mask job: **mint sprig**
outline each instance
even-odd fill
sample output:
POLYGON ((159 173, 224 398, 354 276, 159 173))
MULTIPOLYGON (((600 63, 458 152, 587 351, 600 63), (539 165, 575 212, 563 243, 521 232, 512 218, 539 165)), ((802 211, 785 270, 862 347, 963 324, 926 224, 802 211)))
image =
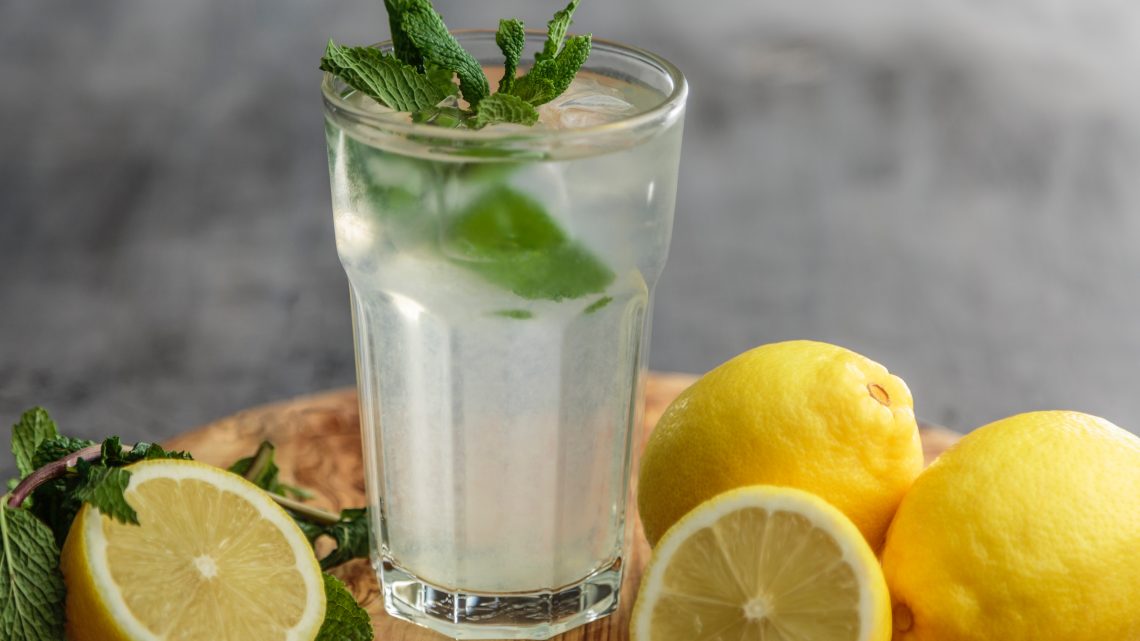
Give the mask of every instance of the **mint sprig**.
POLYGON ((321 62, 321 69, 337 75, 349 86, 395 110, 414 113, 413 121, 448 127, 464 126, 477 129, 496 123, 534 124, 540 119, 536 107, 561 95, 568 87, 590 53, 592 42, 591 35, 565 37, 580 0, 572 0, 549 21, 547 37, 530 70, 519 78, 517 72, 526 41, 525 24, 519 19, 501 19, 495 40, 505 57, 504 75, 495 94, 491 94, 488 81, 478 61, 459 44, 429 0, 385 0, 393 41, 393 55, 368 47, 342 47, 331 41, 321 62), (453 78, 459 78, 458 92, 467 103, 466 108, 443 105, 444 99, 455 94, 453 78))
MULTIPOLYGON (((63 637, 66 588, 59 568, 60 548, 80 508, 87 502, 121 523, 138 524, 138 516, 125 497, 131 472, 124 467, 138 461, 162 458, 189 459, 191 455, 147 443, 125 446, 117 436, 106 439, 100 444, 59 434, 56 424, 42 408, 31 408, 12 428, 12 448, 21 476, 0 502, 0 641, 60 641, 63 637)), ((364 508, 347 510, 335 516, 278 495, 269 495, 284 506, 312 540, 320 536, 330 536, 338 545, 322 562, 323 569, 369 554, 368 516, 364 508)), ((326 575, 326 595, 330 602, 319 640, 370 641, 373 637, 369 616, 341 584, 326 575)), ((258 485, 306 497, 306 491, 280 483, 271 444, 263 443, 256 454, 234 464, 258 485)))

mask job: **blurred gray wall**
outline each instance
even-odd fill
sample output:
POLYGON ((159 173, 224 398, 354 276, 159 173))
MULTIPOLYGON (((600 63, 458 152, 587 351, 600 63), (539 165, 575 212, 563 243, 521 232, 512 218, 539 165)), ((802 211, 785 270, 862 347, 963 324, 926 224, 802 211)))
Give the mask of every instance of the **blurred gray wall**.
MULTIPOLYGON (((945 0, 708 0, 584 0, 575 29, 651 48, 678 63, 693 83, 672 254, 658 291, 651 363, 654 368, 700 372, 756 344, 801 336, 841 343, 881 361, 910 382, 921 415, 963 430, 1028 409, 1065 407, 1101 414, 1133 430, 1140 429, 1140 216, 1139 8, 1122 0, 968 3, 945 0)), ((27 405, 45 404, 69 433, 158 439, 249 405, 353 382, 352 350, 345 282, 334 252, 316 66, 325 40, 370 43, 388 34, 380 0, 103 0, 0 2, 0 421, 10 424, 27 405)), ((498 17, 517 16, 540 28, 559 1, 449 0, 437 3, 452 27, 493 26, 498 17)))

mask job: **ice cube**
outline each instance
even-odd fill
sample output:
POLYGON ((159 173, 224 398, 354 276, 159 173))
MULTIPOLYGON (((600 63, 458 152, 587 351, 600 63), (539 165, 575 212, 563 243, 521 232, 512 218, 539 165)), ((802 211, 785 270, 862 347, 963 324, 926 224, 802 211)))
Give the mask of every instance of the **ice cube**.
POLYGON ((605 85, 590 77, 577 77, 562 95, 539 107, 540 122, 551 129, 579 128, 599 125, 618 120, 635 112, 635 106, 623 97, 622 92, 617 88, 605 85))

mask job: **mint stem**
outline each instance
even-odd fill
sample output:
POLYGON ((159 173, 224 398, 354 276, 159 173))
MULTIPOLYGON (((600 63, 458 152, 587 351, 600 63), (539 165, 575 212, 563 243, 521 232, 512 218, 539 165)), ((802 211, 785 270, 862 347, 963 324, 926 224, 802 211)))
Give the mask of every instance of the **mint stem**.
POLYGON ((278 494, 266 492, 278 505, 310 522, 321 525, 329 526, 334 525, 340 522, 340 516, 302 503, 278 494))
MULTIPOLYGON (((102 445, 96 444, 74 452, 66 457, 45 465, 36 470, 23 479, 11 493, 7 506, 14 509, 20 508, 22 504, 38 487, 47 482, 62 477, 71 468, 75 467, 80 459, 89 461, 93 461, 99 458, 102 452, 102 445)), ((124 452, 130 449, 124 447, 124 452)))
POLYGON ((244 478, 256 484, 256 481, 264 471, 271 461, 274 451, 273 445, 267 441, 263 441, 259 446, 257 451, 247 470, 243 475, 244 478))
MULTIPOLYGON (((96 444, 77 451, 63 458, 40 467, 23 479, 9 495, 8 508, 19 509, 25 500, 39 487, 45 483, 64 476, 70 468, 74 468, 80 460, 94 461, 101 457, 103 446, 96 444)), ((334 525, 340 521, 340 516, 299 502, 281 495, 266 492, 274 502, 308 521, 322 525, 334 525)), ((266 463, 272 452, 272 447, 261 446, 245 477, 255 477, 266 463)), ((123 452, 131 451, 131 447, 124 446, 123 452)))

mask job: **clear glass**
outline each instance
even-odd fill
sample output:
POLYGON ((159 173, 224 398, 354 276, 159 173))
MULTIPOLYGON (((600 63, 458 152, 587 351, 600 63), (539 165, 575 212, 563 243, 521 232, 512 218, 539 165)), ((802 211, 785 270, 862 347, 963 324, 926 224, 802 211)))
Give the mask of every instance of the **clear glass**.
MULTIPOLYGON (((677 68, 650 53, 598 40, 582 76, 632 104, 629 114, 610 122, 567 128, 503 126, 476 131, 411 123, 407 115, 386 112, 327 75, 323 86, 337 248, 351 288, 367 488, 373 517, 374 559, 389 613, 458 638, 546 638, 608 614, 617 608, 620 591, 632 434, 640 419, 652 292, 666 259, 672 224, 687 84, 677 68)), ((456 32, 465 47, 490 67, 503 60, 490 31, 456 32)), ((542 34, 531 34, 528 49, 541 47, 542 34)))

